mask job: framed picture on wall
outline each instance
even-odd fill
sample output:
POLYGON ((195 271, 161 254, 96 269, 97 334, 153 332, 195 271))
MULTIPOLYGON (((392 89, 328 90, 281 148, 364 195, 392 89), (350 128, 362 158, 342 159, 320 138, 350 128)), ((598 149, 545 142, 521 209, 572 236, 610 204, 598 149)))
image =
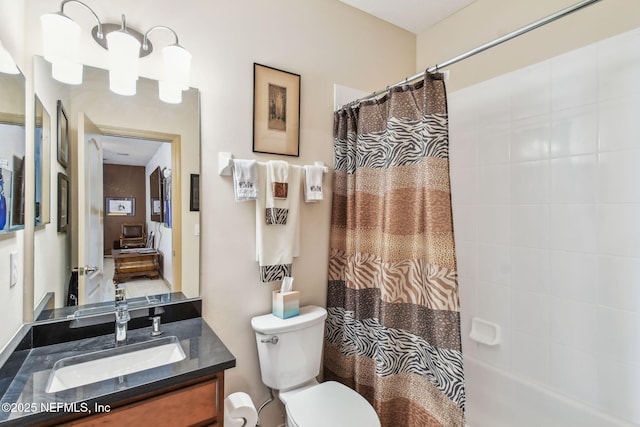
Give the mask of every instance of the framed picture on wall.
POLYGON ((135 198, 116 198, 106 197, 106 209, 107 215, 114 216, 135 216, 135 198))
POLYGON ((67 176, 62 173, 58 173, 58 197, 57 232, 66 232, 69 224, 69 181, 67 176))
POLYGON ((300 75, 280 70, 260 64, 254 63, 254 103, 253 138, 253 151, 258 152, 299 157, 300 105, 300 75))
POLYGON ((69 152, 69 144, 68 121, 67 115, 60 99, 57 102, 57 160, 62 166, 66 168, 68 164, 69 152))
POLYGON ((190 174, 190 211, 199 211, 199 174, 190 174))

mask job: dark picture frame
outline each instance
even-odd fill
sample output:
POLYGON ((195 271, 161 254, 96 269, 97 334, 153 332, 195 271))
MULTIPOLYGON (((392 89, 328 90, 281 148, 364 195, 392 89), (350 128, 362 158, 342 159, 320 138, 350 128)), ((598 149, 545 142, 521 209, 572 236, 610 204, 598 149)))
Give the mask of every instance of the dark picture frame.
POLYGON ((190 211, 199 211, 199 174, 190 174, 190 211))
POLYGON ((276 154, 288 156, 299 157, 300 127, 300 95, 301 75, 254 63, 254 85, 253 152, 276 154))
POLYGON ((66 232, 69 224, 69 181, 67 176, 60 172, 58 174, 58 196, 57 225, 57 232, 66 232))
POLYGON ((65 168, 67 167, 69 158, 69 143, 68 120, 67 114, 60 99, 57 102, 57 161, 65 168))
POLYGON ((135 216, 135 198, 131 197, 106 197, 105 204, 105 211, 108 216, 135 216))

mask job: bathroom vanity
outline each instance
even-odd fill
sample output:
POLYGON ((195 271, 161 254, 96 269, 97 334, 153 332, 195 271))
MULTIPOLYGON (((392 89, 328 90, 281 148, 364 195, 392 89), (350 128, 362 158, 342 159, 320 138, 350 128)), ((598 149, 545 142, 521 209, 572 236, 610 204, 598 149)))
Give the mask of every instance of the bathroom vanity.
POLYGON ((115 346, 113 313, 32 324, 0 369, 0 426, 87 426, 132 425, 175 426, 204 425, 221 426, 223 417, 224 371, 235 366, 235 359, 215 333, 200 316, 201 299, 194 299, 164 306, 162 333, 160 337, 151 337, 151 322, 148 317, 149 307, 132 310, 126 346, 115 346), (156 363, 158 358, 174 357, 177 351, 179 357, 156 363))

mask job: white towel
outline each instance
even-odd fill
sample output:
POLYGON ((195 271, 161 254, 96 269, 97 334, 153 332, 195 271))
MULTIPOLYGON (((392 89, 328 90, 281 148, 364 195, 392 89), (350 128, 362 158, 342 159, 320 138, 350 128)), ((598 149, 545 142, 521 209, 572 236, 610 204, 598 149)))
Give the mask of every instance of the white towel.
POLYGON ((267 225, 286 225, 287 221, 290 202, 287 196, 288 191, 289 169, 289 164, 285 161, 268 161, 266 167, 265 199, 266 207, 263 218, 265 219, 267 225))
POLYGON ((243 201, 256 200, 258 193, 258 182, 257 163, 255 160, 233 159, 233 167, 234 187, 235 197, 236 201, 243 201))
POLYGON ((286 199, 288 191, 288 174, 289 164, 285 161, 272 160, 267 163, 267 179, 272 188, 273 197, 277 199, 286 199))
MULTIPOLYGON (((299 215, 301 175, 302 167, 292 165, 289 169, 289 185, 288 196, 289 206, 287 223, 275 227, 266 224, 265 218, 267 190, 258 192, 258 197, 256 201, 256 258, 259 264, 261 282, 281 281, 286 276, 292 276, 292 266, 293 258, 299 256, 299 215)), ((258 173, 261 191, 266 182, 267 165, 258 164, 258 173)))
POLYGON ((322 185, 325 166, 309 165, 304 165, 305 175, 304 192, 305 198, 305 202, 309 203, 312 202, 317 202, 323 200, 323 190, 322 185))

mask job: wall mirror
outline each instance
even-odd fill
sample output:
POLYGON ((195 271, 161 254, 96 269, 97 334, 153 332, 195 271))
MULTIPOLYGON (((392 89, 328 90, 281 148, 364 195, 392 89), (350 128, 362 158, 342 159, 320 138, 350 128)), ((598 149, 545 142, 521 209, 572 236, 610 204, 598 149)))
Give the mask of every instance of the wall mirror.
POLYGON ((51 133, 51 120, 49 114, 42 104, 39 98, 35 96, 34 146, 35 176, 35 225, 39 226, 50 223, 50 173, 51 133))
POLYGON ((196 232, 200 220, 199 213, 189 211, 189 178, 191 173, 199 173, 200 157, 200 125, 199 92, 194 87, 184 92, 182 104, 166 104, 158 99, 158 81, 142 78, 138 79, 136 96, 120 96, 109 91, 107 70, 84 66, 83 84, 75 86, 61 84, 51 78, 51 65, 41 57, 34 57, 34 89, 45 110, 55 111, 58 104, 62 105, 66 114, 69 138, 67 165, 58 162, 56 154, 59 122, 52 118, 50 131, 52 136, 49 176, 65 175, 69 181, 69 224, 65 232, 58 232, 55 222, 58 196, 56 185, 51 185, 50 224, 36 229, 34 257, 34 299, 36 320, 92 314, 112 310, 116 285, 124 284, 130 305, 143 305, 199 296, 199 237, 196 232), (150 177, 156 171, 171 171, 171 225, 155 220, 150 177), (141 225, 145 236, 133 248, 121 234, 133 228, 124 224, 141 225), (145 265, 146 270, 136 272, 130 267, 134 265, 145 265))
POLYGON ((24 172, 25 150, 25 80, 23 74, 9 74, 0 72, 0 236, 24 228, 24 172))

